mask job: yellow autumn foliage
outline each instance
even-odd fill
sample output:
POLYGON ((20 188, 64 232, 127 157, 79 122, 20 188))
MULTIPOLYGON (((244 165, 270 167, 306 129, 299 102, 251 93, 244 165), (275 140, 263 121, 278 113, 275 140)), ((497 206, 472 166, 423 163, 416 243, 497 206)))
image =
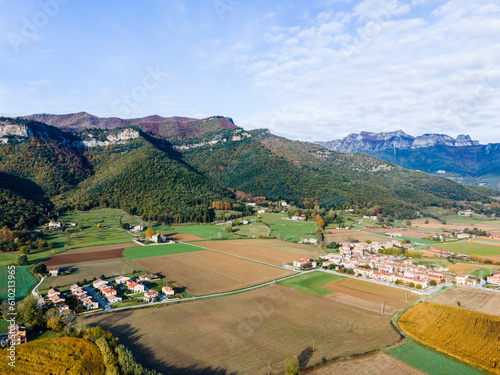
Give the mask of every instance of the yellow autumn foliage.
POLYGON ((417 305, 402 314, 398 321, 400 328, 413 339, 426 345, 470 364, 487 370, 496 374, 500 374, 500 316, 485 314, 463 309, 458 307, 447 306, 429 302, 425 302, 417 305))

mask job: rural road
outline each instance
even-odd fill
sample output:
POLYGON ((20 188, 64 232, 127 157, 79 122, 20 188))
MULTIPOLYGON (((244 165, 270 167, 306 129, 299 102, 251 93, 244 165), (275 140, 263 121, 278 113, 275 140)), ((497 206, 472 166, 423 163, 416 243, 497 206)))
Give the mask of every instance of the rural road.
POLYGON ((38 283, 32 290, 31 292, 35 299, 38 300, 40 299, 40 297, 37 291, 38 287, 41 285, 45 278, 46 277, 42 276, 40 281, 38 283))

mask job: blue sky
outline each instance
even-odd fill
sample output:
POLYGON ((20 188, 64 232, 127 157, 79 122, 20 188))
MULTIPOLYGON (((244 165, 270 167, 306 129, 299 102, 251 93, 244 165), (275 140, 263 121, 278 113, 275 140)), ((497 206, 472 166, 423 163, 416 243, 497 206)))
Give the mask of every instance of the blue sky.
POLYGON ((201 117, 220 115, 232 117, 236 124, 245 128, 269 128, 273 133, 295 139, 314 141, 335 139, 359 131, 390 131, 401 129, 413 135, 427 133, 468 134, 484 143, 500 141, 500 8, 495 1, 477 0, 348 0, 278 1, 265 0, 153 1, 0 0, 0 114, 10 116, 38 113, 68 113, 84 111, 103 117, 115 116, 129 118, 151 115, 201 117))

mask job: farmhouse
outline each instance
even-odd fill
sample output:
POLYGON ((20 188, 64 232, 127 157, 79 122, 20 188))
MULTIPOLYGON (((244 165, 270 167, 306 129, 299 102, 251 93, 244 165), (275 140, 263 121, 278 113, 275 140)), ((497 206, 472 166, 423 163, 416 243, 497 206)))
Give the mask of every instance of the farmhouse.
POLYGON ((164 286, 162 289, 162 293, 166 296, 174 296, 175 293, 172 287, 168 286, 164 286))
POLYGON ((102 292, 106 298, 109 298, 111 296, 115 296, 117 292, 116 290, 112 288, 107 287, 103 289, 102 292))
POLYGON ((128 288, 128 289, 136 293, 144 292, 144 290, 145 288, 143 284, 140 284, 134 281, 130 281, 126 284, 128 288))
POLYGON ((308 258, 302 258, 297 261, 294 261, 293 263, 294 267, 309 267, 314 268, 317 266, 316 261, 310 261, 310 259, 308 258))
POLYGON ((104 280, 98 279, 93 282, 93 287, 97 289, 98 289, 102 286, 108 285, 109 282, 104 280))
POLYGON ((13 330, 9 328, 9 337, 10 341, 12 344, 10 345, 16 345, 27 342, 27 332, 25 326, 21 323, 22 324, 17 324, 13 326, 13 330))
POLYGON ((155 300, 158 296, 158 292, 153 290, 154 291, 149 291, 144 293, 144 300, 148 302, 151 302, 155 300))
POLYGON ((63 314, 69 312, 71 312, 71 308, 70 310, 69 305, 65 304, 60 304, 58 307, 59 313, 63 314))
POLYGON ((135 226, 131 226, 130 229, 131 232, 140 232, 144 231, 144 226, 142 225, 133 225, 135 226))
POLYGON ((49 271, 50 276, 57 276, 59 273, 59 268, 57 267, 53 267, 55 268, 51 268, 49 271))

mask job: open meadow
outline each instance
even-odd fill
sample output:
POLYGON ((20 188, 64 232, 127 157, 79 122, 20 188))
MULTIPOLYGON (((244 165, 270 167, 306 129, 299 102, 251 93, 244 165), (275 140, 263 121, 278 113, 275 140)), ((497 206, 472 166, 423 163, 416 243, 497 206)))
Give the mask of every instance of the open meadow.
POLYGON ((378 374, 391 375, 399 375, 403 374, 408 375, 425 375, 426 373, 381 351, 368 354, 357 356, 351 359, 342 360, 336 361, 332 363, 310 371, 304 372, 304 375, 330 375, 334 374, 341 375, 345 374, 368 375, 378 374))
POLYGON ((191 295, 201 295, 217 293, 240 289, 259 284, 293 274, 294 272, 262 264, 232 256, 205 250, 193 252, 134 259, 134 262, 151 271, 165 276, 166 280, 182 287, 191 295))
POLYGON ((113 259, 109 259, 75 263, 66 264, 60 265, 62 270, 70 269, 71 273, 67 275, 60 275, 56 277, 47 277, 39 287, 39 291, 47 290, 51 288, 59 287, 81 282, 85 279, 89 281, 95 278, 99 278, 102 274, 107 277, 116 276, 127 273, 131 273, 142 268, 138 265, 132 264, 128 261, 122 258, 117 258, 113 259))
POLYGON ((312 294, 319 296, 325 296, 333 293, 333 291, 325 288, 323 286, 336 280, 342 279, 342 276, 316 271, 305 274, 289 279, 278 282, 278 285, 280 285, 293 288, 297 290, 312 294))
MULTIPOLYGON (((29 266, 15 266, 15 296, 17 300, 22 299, 29 293, 30 289, 36 285, 37 281, 36 277, 29 271, 29 266)), ((7 267, 0 267, 0 300, 6 300, 8 297, 8 281, 9 271, 7 267)))
POLYGON ((180 225, 162 225, 154 226, 155 232, 184 241, 195 241, 200 240, 221 239, 223 240, 237 238, 234 235, 226 232, 226 225, 199 224, 184 224, 180 225))
MULTIPOLYGON (((369 241, 376 242, 384 242, 389 241, 387 237, 374 234, 370 233, 366 231, 360 231, 348 229, 328 229, 325 233, 325 239, 328 243, 333 241, 337 243, 348 242, 352 242, 356 240, 363 242, 369 241)), ((377 230, 380 232, 380 229, 377 230)))
POLYGON ((460 253, 468 255, 477 255, 485 257, 500 257, 500 247, 479 243, 474 243, 469 241, 467 242, 455 243, 441 244, 437 244, 433 245, 433 247, 445 250, 452 252, 460 253))
POLYGON ((369 313, 352 306, 345 306, 314 295, 278 285, 271 285, 252 291, 228 296, 148 309, 141 309, 85 318, 85 323, 98 325, 110 330, 126 345, 131 348, 139 362, 163 372, 181 374, 226 374, 230 373, 253 374, 266 374, 270 362, 272 374, 282 372, 284 359, 291 355, 298 355, 303 367, 321 363, 323 358, 331 358, 365 352, 389 345, 399 340, 400 336, 391 326, 389 316, 369 313))
POLYGON ((439 351, 459 359, 474 366, 479 367, 496 374, 500 374, 500 351, 498 350, 500 342, 500 316, 491 315, 430 302, 423 302, 409 309, 399 317, 398 324, 403 331, 413 339, 439 351))
POLYGON ((302 257, 316 257, 325 253, 316 246, 299 244, 286 243, 282 241, 274 239, 259 239, 249 240, 244 240, 214 241, 209 241, 198 244, 200 246, 260 261, 278 265, 292 262, 302 257))
POLYGON ((460 302, 461 308, 478 312, 480 313, 489 314, 500 316, 500 293, 489 291, 473 290, 465 288, 455 287, 439 294, 431 299, 429 300, 432 302, 449 306, 456 307, 458 302, 460 302))

